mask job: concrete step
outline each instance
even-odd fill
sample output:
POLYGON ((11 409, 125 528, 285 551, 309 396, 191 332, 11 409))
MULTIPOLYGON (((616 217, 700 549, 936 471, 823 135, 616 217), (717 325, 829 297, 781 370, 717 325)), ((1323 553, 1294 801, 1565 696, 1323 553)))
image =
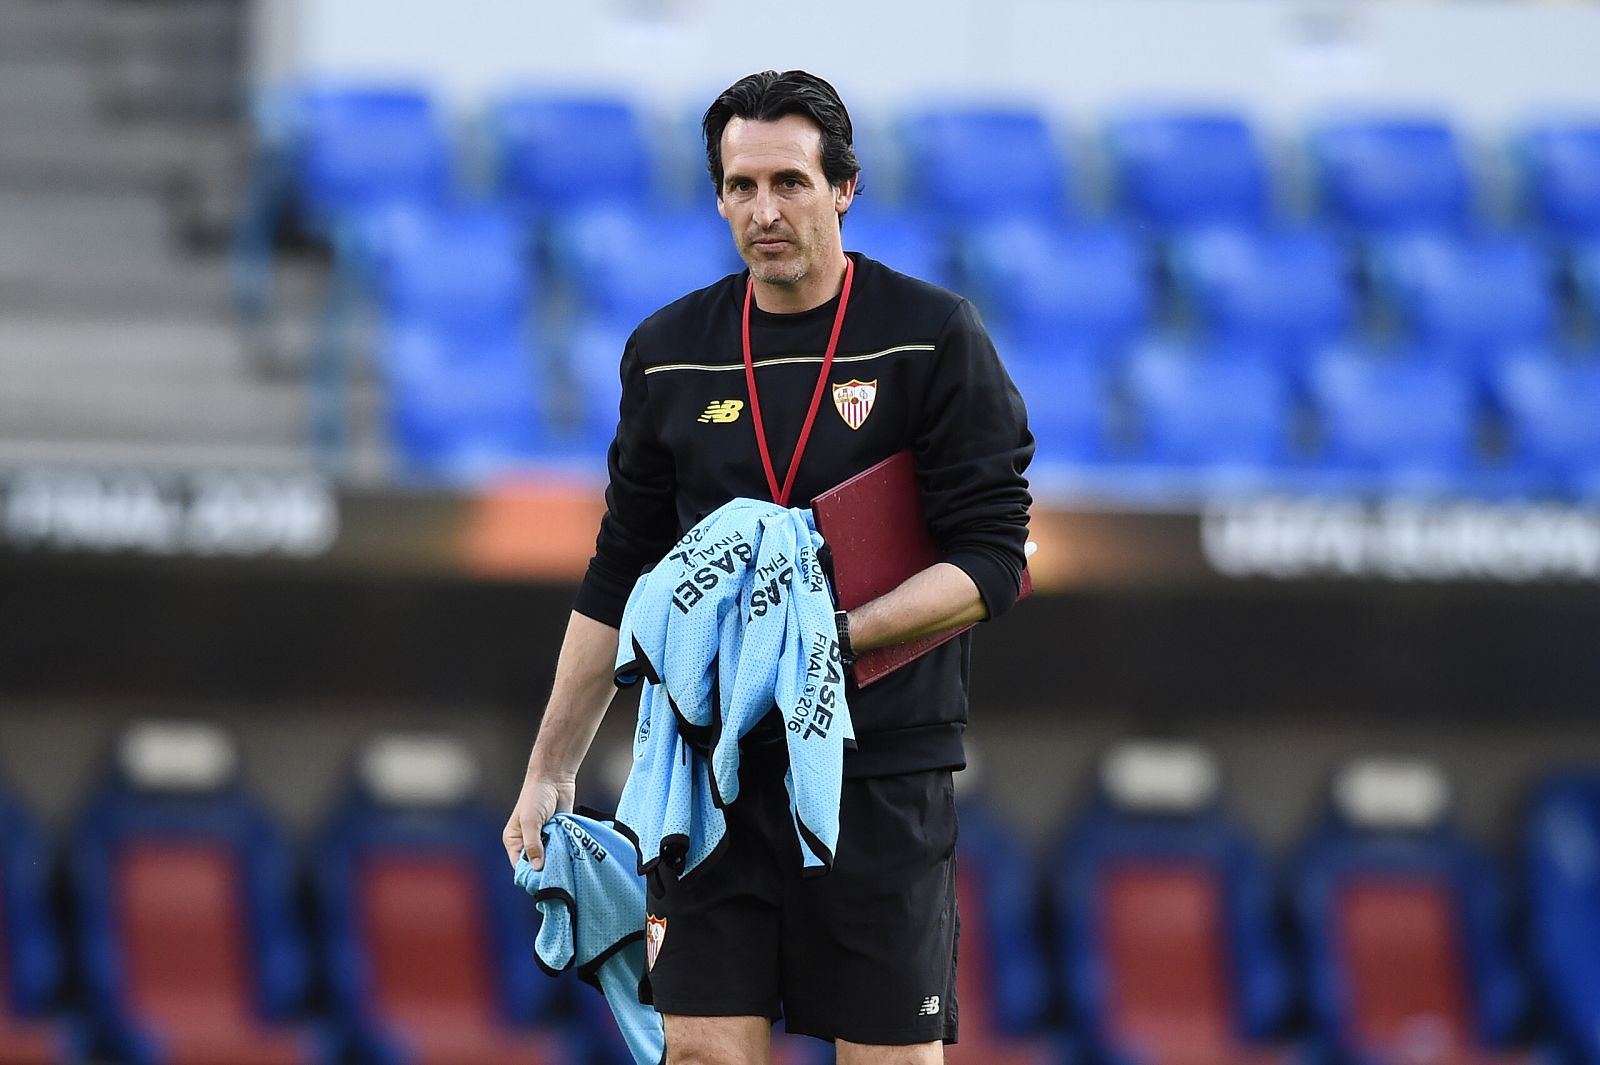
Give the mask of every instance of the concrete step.
POLYGON ((135 385, 146 383, 162 388, 235 386, 248 388, 255 383, 238 332, 226 324, 198 322, 182 318, 168 319, 88 321, 80 319, 9 318, 0 329, 0 387, 17 382, 69 391, 90 385, 135 385))
POLYGON ((244 97, 243 62, 243 5, 236 0, 168 0, 152 4, 118 3, 107 5, 107 19, 95 33, 94 71, 104 112, 111 116, 139 118, 236 119, 241 116, 244 97))
POLYGON ((69 390, 56 383, 8 378, 0 381, 0 425, 10 439, 128 440, 173 443, 263 444, 286 445, 304 441, 304 390, 298 387, 244 386, 238 382, 188 381, 181 384, 159 380, 83 381, 69 390))
POLYGON ((0 63, 14 58, 35 59, 43 57, 87 58, 91 34, 104 17, 106 5, 100 0, 5 0, 0 6, 0 63))
POLYGON ((156 441, 65 439, 8 439, 0 436, 0 470, 30 467, 81 467, 99 470, 134 469, 150 472, 183 471, 206 469, 272 473, 297 472, 313 467, 313 457, 305 444, 241 443, 187 443, 156 441))
POLYGON ((159 254, 151 256, 144 272, 113 261, 85 264, 80 270, 56 263, 35 267, 9 262, 0 263, 0 315, 81 318, 88 321, 113 322, 143 315, 185 315, 203 322, 225 320, 230 313, 230 293, 226 271, 207 263, 188 262, 159 254))
MULTIPOLYGON (((81 57, 45 55, 6 58, 0 62, 0 119, 10 132, 20 127, 39 125, 58 131, 92 129, 100 120, 96 110, 95 87, 86 62, 81 57)), ((7 155, 12 151, 9 132, 3 148, 7 155)))
POLYGON ((130 123, 82 129, 27 126, 9 128, 0 149, 0 190, 79 192, 165 191, 179 175, 197 168, 208 171, 240 170, 245 166, 247 139, 231 126, 130 123))
MULTIPOLYGON (((134 441, 148 444, 305 447, 309 388, 303 377, 292 375, 262 377, 247 361, 239 334, 230 326, 177 319, 88 322, 80 320, 6 320, 0 331, 0 438, 12 441, 134 441)), ((373 433, 381 406, 380 389, 364 376, 357 376, 349 392, 352 435, 358 440, 373 433)))
POLYGON ((125 248, 147 251, 160 248, 164 243, 164 218, 157 199, 136 190, 118 190, 99 193, 87 193, 70 189, 35 191, 0 189, 0 228, 7 238, 0 246, 0 258, 23 254, 30 258, 61 248, 76 251, 92 244, 100 253, 125 248))
MULTIPOLYGON (((304 447, 307 440, 308 390, 302 381, 250 382, 240 380, 148 378, 80 379, 68 385, 63 380, 18 379, 8 375, 0 379, 0 438, 11 440, 121 440, 154 443, 304 447)), ((376 425, 382 398, 369 386, 358 386, 350 397, 352 437, 365 438, 376 425)))
POLYGON ((163 0, 157 3, 134 3, 124 1, 99 4, 100 15, 89 35, 96 40, 96 59, 114 61, 130 56, 164 61, 170 68, 196 63, 210 63, 220 59, 235 60, 240 54, 248 22, 248 6, 240 0, 163 0))
POLYGON ((0 191, 0 283, 0 308, 12 314, 156 315, 182 312, 209 319, 227 311, 227 274, 222 261, 187 257, 174 250, 168 234, 168 221, 155 198, 143 193, 88 194, 11 192, 0 191))
POLYGON ((221 470, 232 472, 289 473, 316 470, 335 476, 340 486, 349 489, 391 486, 393 477, 391 458, 378 441, 358 441, 334 470, 303 443, 283 445, 267 443, 177 443, 156 441, 98 440, 10 440, 0 436, 0 472, 36 467, 59 468, 85 468, 97 471, 132 470, 151 473, 221 470))
POLYGON ((37 399, 14 395, 0 385, 0 467, 35 464, 123 465, 144 468, 272 467, 287 468, 323 467, 349 481, 370 485, 385 483, 391 474, 392 458, 376 418, 376 405, 370 398, 355 404, 349 446, 342 459, 331 463, 312 446, 299 397, 282 397, 245 408, 228 401, 176 418, 116 416, 134 397, 119 393, 95 402, 85 398, 72 403, 40 404, 37 399))
POLYGON ((7 0, 0 8, 0 62, 14 58, 36 59, 42 56, 103 60, 125 54, 159 55, 179 64, 209 57, 220 51, 236 53, 248 25, 247 8, 240 0, 164 0, 140 3, 123 0, 7 0))

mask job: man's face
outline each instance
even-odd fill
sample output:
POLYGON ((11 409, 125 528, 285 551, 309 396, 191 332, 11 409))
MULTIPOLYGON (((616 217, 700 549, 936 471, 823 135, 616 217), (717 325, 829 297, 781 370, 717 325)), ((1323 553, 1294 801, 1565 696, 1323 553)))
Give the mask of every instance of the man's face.
POLYGON ((836 188, 827 183, 821 164, 821 129, 802 115, 788 115, 770 123, 734 118, 726 125, 720 142, 724 175, 718 194, 718 212, 728 221, 738 249, 756 281, 775 286, 797 286, 820 265, 836 261, 842 254, 839 217, 848 208, 856 185, 853 178, 836 188))

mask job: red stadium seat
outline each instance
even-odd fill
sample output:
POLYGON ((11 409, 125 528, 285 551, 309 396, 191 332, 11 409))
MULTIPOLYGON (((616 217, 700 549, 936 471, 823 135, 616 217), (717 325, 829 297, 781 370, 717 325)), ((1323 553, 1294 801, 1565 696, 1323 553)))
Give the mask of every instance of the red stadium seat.
POLYGON ((495 963, 478 898, 481 890, 477 868, 451 857, 373 853, 365 859, 360 879, 361 915, 372 977, 372 1001, 378 1020, 417 1065, 472 1065, 490 1061, 505 1065, 552 1065, 567 1058, 547 1034, 514 1032, 501 1022, 492 975, 495 963))
POLYGON ((82 814, 75 838, 95 838, 98 846, 69 855, 80 963, 100 1056, 137 1065, 309 1065, 333 1059, 331 1032, 303 1014, 309 977, 305 947, 294 904, 292 853, 273 822, 239 787, 237 748, 224 731, 197 722, 151 722, 133 724, 120 739, 108 781, 82 814))
POLYGON ((1275 1065, 1299 1059, 1301 1049, 1278 1042, 1290 996, 1288 974, 1273 920, 1270 871, 1255 845, 1221 810, 1215 761, 1198 746, 1172 742, 1127 742, 1113 747, 1103 759, 1097 796, 1064 837, 1053 882, 1068 999, 1098 1060, 1137 1065, 1275 1065))
POLYGON ((1382 1060, 1415 1065, 1480 1065, 1531 1061, 1531 1055, 1480 1049, 1472 1023, 1471 995, 1466 984, 1468 961, 1460 939, 1461 917, 1454 894, 1438 880, 1406 878, 1369 879, 1345 886, 1336 900, 1335 928, 1345 961, 1355 1039, 1382 1060))
POLYGON ((165 1049, 171 1065, 211 1065, 222 1060, 234 1065, 284 1065, 305 1061, 310 1054, 303 1031, 263 1025, 257 1020, 250 973, 248 929, 244 913, 244 886, 231 847, 221 843, 150 840, 131 843, 124 852, 117 874, 123 942, 123 963, 130 1005, 165 1049))
POLYGON ((1202 869, 1131 865, 1105 873, 1104 939, 1113 988, 1111 1000, 1113 1022, 1130 1044, 1152 1048, 1163 1061, 1174 1048, 1197 1045, 1217 1047, 1225 1044, 1230 1008, 1228 989, 1222 986, 1223 952, 1218 933, 1220 910, 1215 880, 1202 869))
POLYGON ((1468 1035, 1466 993, 1462 979, 1465 964, 1455 932, 1455 905, 1440 883, 1370 882, 1349 885, 1340 895, 1336 920, 1349 969, 1358 1038, 1370 1046, 1391 1046, 1401 1041, 1418 1018, 1424 1018, 1447 1034, 1452 1045, 1460 1045, 1468 1035))
POLYGON ((1298 857, 1293 896, 1300 920, 1312 1019, 1340 1059, 1378 1065, 1507 1065, 1553 1059, 1548 1048, 1516 1048, 1529 1002, 1529 987, 1510 947, 1499 870, 1450 824, 1448 784, 1439 770, 1423 760, 1357 758, 1335 775, 1325 819, 1298 857))
POLYGON ((351 790, 333 814, 312 865, 321 911, 329 978, 336 1009, 363 1058, 372 1065, 564 1065, 587 1058, 600 1032, 615 1029, 609 1018, 562 1025, 575 1017, 566 993, 578 991, 572 982, 554 981, 539 972, 534 953, 538 914, 525 893, 512 882, 498 838, 498 820, 477 794, 479 771, 470 750, 450 737, 396 734, 374 737, 359 756, 351 790))
POLYGON ((995 996, 996 987, 994 942, 988 927, 987 871, 977 863, 958 864, 957 892, 961 921, 961 958, 957 976, 957 993, 961 1017, 960 1042, 944 1049, 944 1060, 950 1065, 1042 1065, 1059 1060, 1059 1051, 1046 1040, 1012 1036, 1001 1032, 995 996))
POLYGON ((1226 921, 1219 880, 1211 870, 1189 864, 1127 862, 1104 872, 1102 932, 1110 984, 1110 1027, 1139 1059, 1161 1065, 1241 1065, 1248 1062, 1282 1062, 1282 1051, 1248 1047, 1233 1036, 1236 1009, 1227 980, 1228 952, 1223 938, 1226 921))

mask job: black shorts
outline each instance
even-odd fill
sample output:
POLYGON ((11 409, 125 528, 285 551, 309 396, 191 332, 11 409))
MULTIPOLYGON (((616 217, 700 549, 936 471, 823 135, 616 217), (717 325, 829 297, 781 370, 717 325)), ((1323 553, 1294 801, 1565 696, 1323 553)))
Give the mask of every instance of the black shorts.
POLYGON ((943 770, 843 781, 841 829, 834 867, 825 875, 802 876, 800 851, 788 805, 781 759, 745 753, 740 798, 727 810, 728 836, 718 854, 676 882, 668 874, 659 891, 653 877, 648 899, 649 916, 666 922, 647 982, 657 1010, 670 1015, 783 1017, 788 1032, 867 1044, 908 1045, 938 1040, 954 1042, 957 1036, 956 967, 959 933, 955 875, 956 815, 951 771, 943 770))

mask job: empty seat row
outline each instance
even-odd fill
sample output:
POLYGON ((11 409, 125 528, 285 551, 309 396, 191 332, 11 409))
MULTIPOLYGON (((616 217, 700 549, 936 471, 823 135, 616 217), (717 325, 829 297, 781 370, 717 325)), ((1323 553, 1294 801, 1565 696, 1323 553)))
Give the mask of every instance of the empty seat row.
POLYGON ((456 757, 459 749, 397 736, 371 745, 309 854, 320 935, 311 938, 300 906, 301 862, 285 834, 241 786, 237 752, 223 732, 203 725, 149 723, 128 730, 97 793, 86 804, 65 861, 71 899, 72 964, 49 921, 42 886, 49 863, 36 829, 14 803, 6 804, 0 843, 0 914, 10 915, 0 947, 0 974, 18 974, 11 995, 0 994, 0 1064, 102 1061, 142 1065, 288 1065, 353 1061, 387 1065, 454 1065, 489 1061, 565 1065, 596 1061, 597 1014, 566 985, 538 974, 532 952, 537 913, 511 882, 495 819, 474 798, 476 767, 456 757), (51 1013, 68 970, 80 991, 73 1012, 51 1013))
POLYGON ((1595 499, 1600 486, 1600 351, 1581 356, 1536 348, 1516 350, 1487 368, 1481 383, 1436 349, 1340 344, 1325 347, 1300 367, 1286 367, 1254 346, 1157 338, 1139 344, 1123 366, 1057 361, 1012 347, 1008 366, 1029 401, 1030 423, 1039 441, 1039 476, 1049 477, 1055 464, 1085 466, 1113 494, 1165 492, 1188 498, 1218 490, 1371 496, 1400 494, 1518 499, 1595 499))
MULTIPOLYGON (((303 226, 335 240, 347 254, 361 247, 365 218, 396 206, 440 208, 461 200, 446 122, 426 93, 406 88, 312 85, 283 90, 263 112, 261 161, 240 221, 240 305, 255 315, 265 298, 267 242, 287 207, 303 226)), ((996 275, 1013 242, 1022 242, 1014 271, 1029 283, 1019 293, 1050 287, 1063 255, 1083 262, 1082 210, 1069 207, 1068 167, 1043 116, 1030 110, 951 107, 908 116, 901 125, 907 173, 915 175, 902 202, 890 209, 894 230, 920 230, 909 242, 929 247, 952 232, 1014 220, 1012 231, 973 241, 979 275, 996 275), (1045 228, 1045 237, 1029 237, 1031 227, 1045 228)), ((662 204, 641 116, 623 100, 527 93, 492 107, 489 125, 495 149, 493 199, 540 230, 565 222, 574 229, 560 242, 570 255, 595 237, 572 217, 593 209, 620 210, 653 238, 700 240, 703 227, 674 228, 683 209, 662 204)), ((1107 132, 1125 216, 1134 226, 1183 230, 1218 225, 1258 229, 1272 221, 1263 154, 1249 125, 1238 116, 1147 110, 1113 120, 1107 132)), ((1373 233, 1466 232, 1471 183, 1461 148, 1446 123, 1374 118, 1327 123, 1311 138, 1331 222, 1373 233)), ((1540 125, 1523 135, 1532 202, 1548 205, 1544 218, 1570 221, 1566 236, 1600 235, 1600 195, 1592 192, 1600 165, 1600 124, 1540 125)), ((679 290, 694 271, 662 268, 659 256, 635 256, 634 272, 666 274, 662 288, 679 290)), ((1205 261, 1242 262, 1212 240, 1194 249, 1205 261)), ((931 280, 949 277, 931 257, 910 254, 905 267, 926 267, 931 280)), ((1328 252, 1310 248, 1314 286, 1329 273, 1328 252)), ((1278 242, 1278 260, 1304 261, 1307 245, 1278 242)), ((1478 275, 1508 254, 1474 247, 1478 275)), ((1419 263, 1441 263, 1450 278, 1450 261, 1434 252, 1419 263)))
POLYGON ((1324 813, 1279 871, 1222 809, 1215 765, 1198 749, 1168 743, 1122 745, 1103 761, 1094 799, 1066 836, 1048 879, 1069 1003, 1095 1061, 1181 1065, 1196 1063, 1334 1061, 1378 1064, 1553 1061, 1562 1037, 1530 1035, 1536 984, 1512 950, 1511 908, 1502 871, 1449 824, 1447 788, 1427 763, 1360 758, 1336 774, 1324 813), (1273 902, 1282 892, 1287 913, 1273 902))
MULTIPOLYGON (((1600 775, 1592 772, 1555 774, 1532 793, 1524 839, 1532 971, 1514 953, 1505 873, 1451 825, 1448 786, 1427 763, 1360 758, 1333 778, 1324 814, 1279 870, 1225 811, 1216 765, 1203 750, 1182 744, 1123 743, 1103 758, 1090 797, 1041 864, 977 785, 963 787, 957 884, 962 911, 961 1044, 946 1049, 952 1063, 1185 1065, 1317 1061, 1396 1065, 1600 1061, 1593 962, 1600 908, 1600 775)), ((211 729, 151 724, 129 731, 110 779, 84 813, 97 846, 69 855, 75 964, 68 966, 46 901, 44 841, 14 802, 1 809, 0 878, 0 1062, 145 1062, 616 1063, 627 1054, 599 995, 534 971, 536 909, 510 882, 495 815, 471 797, 478 770, 458 744, 398 735, 370 743, 308 854, 319 934, 308 937, 294 903, 297 864, 283 834, 237 784, 237 756, 211 729), (85 988, 77 1012, 50 1011, 69 966, 85 988)), ((784 1043, 787 1065, 820 1060, 818 1043, 784 1043)))
MULTIPOLYGON (((1596 355, 1557 350, 1546 329, 1553 314, 1544 284, 1520 246, 1482 250, 1510 264, 1478 263, 1477 248, 1442 238, 1410 238, 1394 252, 1395 301, 1416 324, 1385 344, 1361 340, 1351 332, 1351 297, 1332 241, 1314 234, 1268 237, 1237 230, 1208 230, 1180 241, 1178 255, 1198 326, 1172 336, 1151 333, 1146 256, 1126 232, 1103 227, 1064 235, 1006 224, 979 233, 969 273, 975 298, 988 311, 1000 352, 1028 400, 1044 463, 1129 462, 1165 467, 1307 468, 1328 475, 1299 479, 1306 490, 1384 490, 1383 470, 1429 471, 1433 491, 1582 496, 1600 459, 1595 418, 1596 355)), ((617 211, 581 213, 557 228, 564 251, 549 283, 508 212, 478 206, 442 212, 395 211, 376 223, 361 282, 380 313, 375 359, 387 388, 390 434, 411 475, 472 482, 506 469, 570 459, 597 463, 615 422, 620 351, 631 325, 686 287, 710 281, 732 265, 731 243, 715 217, 679 214, 655 235, 682 275, 668 276, 632 252, 645 219, 617 211), (538 298, 552 284, 575 293, 564 313, 538 298)), ((881 214, 847 221, 846 244, 883 239, 881 214)), ((898 249, 868 248, 893 264, 898 249)))
MULTIPOLYGON (((1321 125, 1311 140, 1331 219, 1375 236, 1356 242, 1341 228, 1285 227, 1271 219, 1266 168, 1254 131, 1237 116, 1142 111, 1112 120, 1107 137, 1128 222, 1085 221, 1069 204, 1070 171, 1043 116, 1024 110, 949 108, 906 117, 900 137, 914 184, 897 208, 865 198, 847 222, 847 243, 894 266, 970 293, 1003 339, 1003 355, 1020 364, 1123 358, 1153 326, 1169 326, 1174 295, 1194 334, 1208 346, 1254 346, 1304 371, 1321 346, 1370 333, 1373 318, 1393 320, 1386 332, 1479 376, 1511 347, 1565 344, 1567 282, 1592 323, 1600 323, 1600 243, 1557 252, 1533 235, 1468 231, 1471 182, 1458 141, 1443 123, 1342 120, 1321 125), (1173 228, 1171 240, 1152 241, 1143 225, 1173 228)), ((409 89, 312 86, 283 93, 262 123, 278 199, 289 195, 311 226, 335 238, 346 283, 335 287, 336 303, 372 296, 383 311, 378 363, 389 389, 391 433, 409 475, 470 482, 504 469, 598 454, 614 417, 616 356, 630 327, 661 304, 738 266, 722 224, 710 212, 662 203, 641 116, 624 102, 546 94, 512 97, 491 110, 499 205, 457 207, 449 127, 428 95, 409 89)), ((1548 220, 1588 218, 1580 201, 1595 128, 1576 123, 1539 125, 1519 140, 1548 220)), ((341 441, 347 356, 332 333, 318 346, 318 439, 341 441)), ((1048 412, 1085 403, 1046 386, 1028 392, 1048 436, 1065 439, 1048 412)), ((241 230, 261 234, 274 195, 264 194, 241 230)), ((1293 410, 1282 403, 1255 430, 1270 439, 1293 410)), ((1051 371, 1023 364, 1018 377, 1045 380, 1051 371)), ((1117 415, 1105 405, 1087 413, 1102 421, 1117 415)), ((1133 449, 1163 463, 1162 447, 1133 449)))
MULTIPOLYGON (((258 124, 262 147, 280 163, 309 219, 322 220, 385 201, 440 202, 461 170, 448 119, 426 91, 412 86, 312 84, 282 88, 262 102, 258 124)), ((903 159, 905 206, 928 211, 946 223, 1009 216, 1038 219, 1078 214, 1071 161, 1047 116, 1032 107, 957 105, 924 108, 900 117, 892 140, 903 159)), ((492 146, 492 183, 497 195, 536 219, 593 204, 639 203, 660 197, 663 183, 643 113, 626 99, 547 91, 512 94, 491 104, 483 120, 492 146)), ((1146 107, 1115 112, 1103 130, 1120 212, 1143 223, 1178 228, 1213 222, 1262 222, 1274 213, 1272 170, 1260 135, 1243 116, 1223 111, 1146 107)), ((1312 124, 1306 145, 1326 218, 1369 231, 1461 227, 1472 220, 1478 190, 1466 147, 1448 122, 1434 115, 1365 113, 1336 116, 1312 124)), ((1529 213, 1543 224, 1569 235, 1600 233, 1600 120, 1544 118, 1525 125, 1512 139, 1524 172, 1529 213)), ((863 143, 866 159, 888 154, 887 145, 863 143)))

